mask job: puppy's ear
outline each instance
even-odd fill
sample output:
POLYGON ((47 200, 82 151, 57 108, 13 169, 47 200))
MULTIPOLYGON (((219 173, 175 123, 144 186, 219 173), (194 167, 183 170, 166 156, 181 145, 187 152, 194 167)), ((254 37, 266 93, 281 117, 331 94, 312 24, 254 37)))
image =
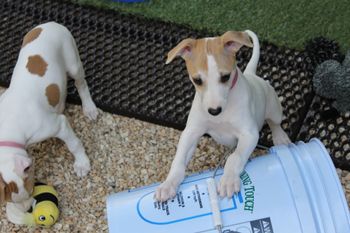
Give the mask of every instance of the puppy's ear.
POLYGON ((182 41, 168 53, 167 58, 166 64, 169 64, 175 57, 180 56, 184 59, 188 58, 190 56, 195 43, 195 39, 187 38, 189 39, 185 39, 182 41))
POLYGON ((3 179, 2 175, 0 173, 0 207, 5 201, 5 190, 6 184, 4 180, 3 179))
POLYGON ((248 47, 253 47, 253 45, 250 39, 248 34, 246 32, 234 31, 228 31, 221 36, 224 47, 227 51, 235 53, 239 51, 240 48, 244 45, 248 47))
POLYGON ((30 168, 32 164, 32 159, 20 155, 16 155, 15 158, 15 171, 18 175, 22 176, 26 175, 25 174, 30 168))

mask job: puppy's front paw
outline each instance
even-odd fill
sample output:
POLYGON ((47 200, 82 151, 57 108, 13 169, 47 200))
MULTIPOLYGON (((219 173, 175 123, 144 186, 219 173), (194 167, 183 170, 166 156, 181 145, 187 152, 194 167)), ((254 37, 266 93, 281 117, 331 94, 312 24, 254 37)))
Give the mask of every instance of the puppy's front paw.
POLYGON ((88 159, 79 159, 81 160, 76 160, 74 164, 74 170, 76 173, 78 177, 82 177, 87 175, 90 170, 90 163, 88 159))
POLYGON ((96 120, 98 115, 98 111, 94 103, 93 102, 89 102, 88 104, 83 105, 83 112, 86 117, 90 120, 96 120))
POLYGON ((281 127, 278 128, 273 130, 272 133, 272 137, 274 145, 286 145, 291 143, 291 141, 288 136, 285 132, 281 127))
POLYGON ((165 181, 159 186, 157 187, 154 198, 158 201, 164 202, 176 196, 176 192, 177 188, 178 185, 174 182, 169 181, 165 181))
POLYGON ((223 198, 225 197, 230 198, 235 194, 233 193, 238 193, 240 190, 240 180, 239 176, 227 175, 225 174, 221 177, 218 189, 219 195, 223 198))

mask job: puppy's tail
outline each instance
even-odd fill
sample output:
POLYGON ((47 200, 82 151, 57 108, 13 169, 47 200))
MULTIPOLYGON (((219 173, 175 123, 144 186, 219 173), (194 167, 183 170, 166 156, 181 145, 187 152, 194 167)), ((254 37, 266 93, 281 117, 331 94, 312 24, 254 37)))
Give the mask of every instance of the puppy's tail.
POLYGON ((249 62, 248 63, 246 68, 244 72, 246 74, 250 73, 251 74, 256 74, 257 67, 260 55, 260 46, 259 41, 255 33, 249 30, 244 31, 247 33, 252 40, 253 42, 253 51, 252 56, 249 62))

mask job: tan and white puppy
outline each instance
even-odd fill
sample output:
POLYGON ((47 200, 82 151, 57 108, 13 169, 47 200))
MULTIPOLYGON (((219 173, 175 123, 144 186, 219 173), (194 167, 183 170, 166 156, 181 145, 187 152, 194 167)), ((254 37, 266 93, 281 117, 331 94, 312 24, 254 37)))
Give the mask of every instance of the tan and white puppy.
POLYGON ((49 22, 36 27, 25 35, 16 66, 15 66, 9 88, 0 97, 0 202, 14 202, 18 203, 26 201, 30 197, 33 186, 33 162, 25 149, 28 145, 39 142, 52 137, 57 137, 64 141, 75 158, 74 169, 78 176, 85 176, 90 169, 90 163, 82 144, 73 131, 67 119, 62 113, 65 107, 67 75, 73 78, 81 98, 84 114, 90 119, 96 119, 98 112, 91 98, 85 78, 84 71, 74 39, 69 31, 63 26, 53 22, 49 22))
POLYGON ((185 129, 181 135, 176 154, 166 180, 156 189, 155 198, 160 201, 165 201, 175 196, 178 185, 182 182, 185 176, 185 169, 196 148, 198 141, 203 134, 208 134, 219 143, 223 144, 232 148, 237 147, 228 158, 224 168, 224 173, 218 186, 219 196, 230 197, 240 190, 240 176, 250 155, 256 146, 259 138, 259 132, 266 120, 271 129, 274 144, 285 144, 291 141, 280 126, 282 119, 282 108, 277 95, 270 84, 256 75, 256 70, 260 54, 260 48, 257 36, 252 32, 248 30, 244 32, 229 31, 219 37, 199 39, 185 39, 169 52, 166 63, 171 62, 176 56, 181 56, 185 61, 189 76, 195 87, 196 91, 185 129), (236 65, 236 54, 242 46, 253 47, 254 44, 252 57, 243 74, 236 65), (249 38, 253 39, 253 45, 249 38))

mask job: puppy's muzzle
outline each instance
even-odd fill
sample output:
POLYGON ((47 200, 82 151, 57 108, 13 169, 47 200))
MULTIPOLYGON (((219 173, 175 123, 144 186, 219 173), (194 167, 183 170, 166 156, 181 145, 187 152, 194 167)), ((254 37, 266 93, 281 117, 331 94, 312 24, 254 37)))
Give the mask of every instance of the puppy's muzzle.
POLYGON ((221 113, 222 112, 222 108, 220 107, 215 108, 217 109, 211 108, 209 108, 208 111, 211 115, 215 116, 221 113))

